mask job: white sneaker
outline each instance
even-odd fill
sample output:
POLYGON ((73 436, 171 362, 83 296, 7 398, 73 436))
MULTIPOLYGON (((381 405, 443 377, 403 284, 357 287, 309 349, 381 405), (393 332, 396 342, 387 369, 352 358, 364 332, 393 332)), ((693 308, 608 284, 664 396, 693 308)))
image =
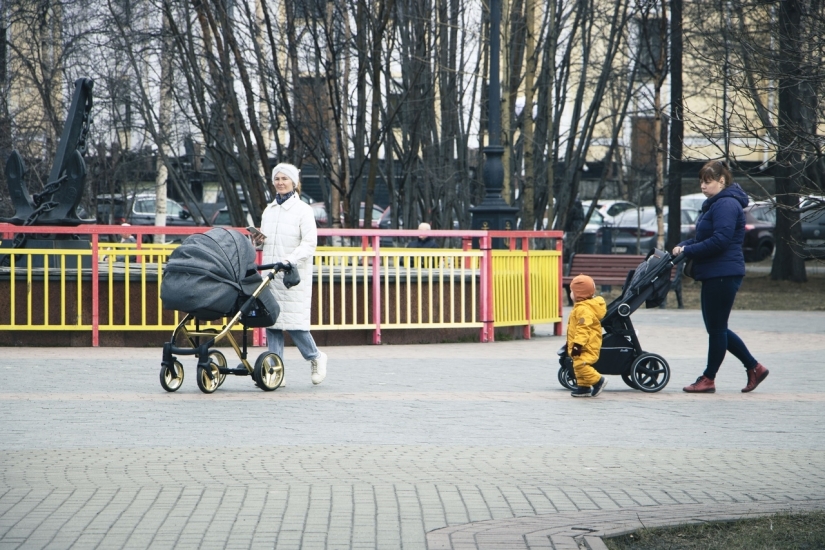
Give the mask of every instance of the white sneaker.
POLYGON ((324 352, 320 352, 319 356, 315 359, 311 360, 311 379, 313 384, 316 385, 320 384, 326 378, 326 370, 328 357, 324 352))

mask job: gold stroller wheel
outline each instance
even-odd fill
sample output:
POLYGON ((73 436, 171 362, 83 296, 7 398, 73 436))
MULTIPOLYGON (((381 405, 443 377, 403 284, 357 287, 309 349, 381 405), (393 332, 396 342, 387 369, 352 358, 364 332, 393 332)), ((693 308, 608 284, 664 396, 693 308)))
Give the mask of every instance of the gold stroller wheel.
POLYGON ((182 385, 184 378, 184 370, 181 363, 175 359, 173 367, 169 367, 162 365, 160 372, 160 385, 168 392, 173 392, 178 390, 182 385))
MULTIPOLYGON (((225 357, 223 353, 216 349, 210 349, 209 352, 209 359, 210 363, 215 365, 219 368, 227 368, 227 362, 225 357)), ((226 378, 226 374, 219 372, 218 387, 222 385, 226 378)))
POLYGON ((206 367, 198 366, 197 371, 197 382, 198 386, 202 392, 209 394, 213 393, 220 386, 220 373, 216 364, 210 361, 210 362, 206 367))
POLYGON ((278 388, 281 384, 284 378, 284 366, 282 360, 277 354, 271 352, 267 352, 260 355, 256 361, 253 372, 253 377, 257 385, 264 391, 272 391, 278 388))

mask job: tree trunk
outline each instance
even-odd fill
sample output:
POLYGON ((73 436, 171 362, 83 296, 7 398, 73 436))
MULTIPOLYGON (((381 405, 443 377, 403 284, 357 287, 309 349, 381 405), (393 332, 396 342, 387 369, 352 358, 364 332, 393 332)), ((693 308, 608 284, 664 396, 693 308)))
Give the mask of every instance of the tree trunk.
POLYGON ((522 115, 522 124, 524 140, 524 180, 521 215, 522 219, 521 229, 532 230, 535 226, 535 193, 534 136, 533 105, 535 73, 537 68, 536 41, 535 32, 536 0, 526 0, 525 18, 526 60, 526 66, 524 87, 525 91, 525 103, 522 115))
POLYGON ((801 169, 803 164, 798 147, 795 143, 798 132, 802 131, 804 123, 802 113, 800 87, 803 77, 802 56, 797 38, 801 35, 801 7, 798 0, 782 0, 779 10, 779 39, 780 61, 777 168, 779 173, 776 178, 776 198, 778 206, 775 234, 776 249, 770 277, 774 280, 789 280, 797 282, 805 282, 807 278, 803 259, 796 249, 801 238, 799 215, 794 210, 798 205, 799 180, 803 175, 801 169))
POLYGON ((670 31, 671 41, 670 47, 671 71, 671 100, 669 146, 668 183, 668 236, 666 248, 670 252, 681 240, 681 196, 683 141, 684 137, 683 108, 682 58, 683 52, 682 25, 682 0, 671 0, 671 12, 670 31))

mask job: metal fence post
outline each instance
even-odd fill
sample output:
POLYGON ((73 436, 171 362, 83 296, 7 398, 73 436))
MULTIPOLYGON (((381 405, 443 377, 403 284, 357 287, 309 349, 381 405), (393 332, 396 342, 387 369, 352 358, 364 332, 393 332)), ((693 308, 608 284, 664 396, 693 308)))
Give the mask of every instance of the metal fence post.
POLYGON ((484 236, 479 238, 479 246, 483 253, 481 260, 480 278, 481 294, 481 315, 482 325, 480 337, 481 342, 494 342, 493 295, 492 258, 492 239, 488 233, 484 236))
MULTIPOLYGON (((94 232, 91 236, 92 260, 92 347, 99 347, 99 268, 98 264, 99 258, 99 234, 94 232)), ((78 291, 80 288, 80 281, 78 281, 78 291)))
POLYGON ((373 334, 373 344, 377 345, 381 345, 381 300, 380 277, 381 264, 380 243, 380 236, 373 236, 372 239, 373 253, 374 251, 372 270, 372 290, 373 312, 373 320, 375 327, 373 334))
POLYGON ((556 240, 556 249, 559 253, 557 264, 559 285, 558 283, 558 298, 557 302, 558 306, 558 317, 562 320, 558 322, 554 323, 554 336, 562 336, 563 311, 563 294, 564 294, 562 281, 564 276, 563 269, 563 246, 562 239, 558 238, 556 240))
POLYGON ((529 239, 522 236, 522 250, 525 254, 524 261, 524 288, 525 312, 526 324, 523 328, 523 339, 531 339, 531 281, 530 266, 529 243, 529 239))

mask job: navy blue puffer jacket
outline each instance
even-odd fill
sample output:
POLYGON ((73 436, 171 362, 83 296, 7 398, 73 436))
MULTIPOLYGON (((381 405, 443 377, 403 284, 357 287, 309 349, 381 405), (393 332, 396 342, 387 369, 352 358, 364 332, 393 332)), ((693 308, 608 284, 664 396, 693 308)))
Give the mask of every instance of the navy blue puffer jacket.
POLYGON ((695 279, 701 281, 717 277, 745 276, 745 266, 742 248, 745 231, 745 217, 743 209, 748 203, 748 197, 741 187, 735 183, 703 202, 702 211, 697 220, 695 237, 679 244, 683 247, 685 255, 694 260, 694 271, 695 279))

